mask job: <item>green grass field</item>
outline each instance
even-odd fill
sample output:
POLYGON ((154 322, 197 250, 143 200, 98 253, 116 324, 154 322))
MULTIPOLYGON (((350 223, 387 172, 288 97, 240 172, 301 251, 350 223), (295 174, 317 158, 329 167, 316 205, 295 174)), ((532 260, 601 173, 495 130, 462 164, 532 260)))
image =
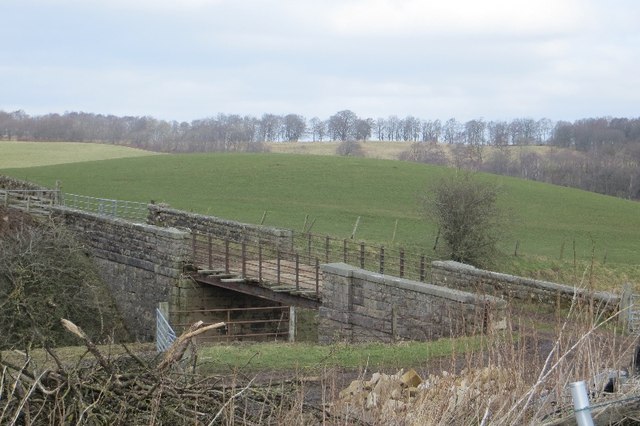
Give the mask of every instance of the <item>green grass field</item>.
MULTIPOLYGON (((427 185, 453 170, 419 164, 369 159, 273 154, 187 154, 152 156, 1 170, 1 173, 51 186, 60 179, 66 192, 129 200, 166 202, 177 208, 258 224, 265 210, 267 225, 301 229, 306 215, 316 220, 312 231, 342 237, 350 236, 357 217, 362 216, 356 238, 385 243, 391 239, 396 218, 399 222, 396 239, 410 246, 431 247, 435 237, 435 228, 422 218, 419 200, 427 185)), ((596 255, 614 263, 637 264, 640 245, 640 207, 639 203, 562 187, 492 175, 482 175, 483 179, 496 180, 503 189, 501 204, 513 212, 513 224, 503 246, 504 252, 513 252, 517 240, 520 254, 558 258, 564 240, 566 259, 572 254, 572 245, 575 238, 578 258, 589 258, 594 243, 596 255)))
POLYGON ((157 155, 157 153, 121 146, 98 144, 62 142, 20 142, 0 141, 0 168, 33 167, 38 166, 109 159, 157 155))
POLYGON ((479 350, 485 343, 481 337, 462 337, 455 339, 443 339, 427 342, 404 342, 393 344, 374 343, 347 345, 343 344, 325 345, 298 343, 293 344, 281 343, 265 343, 203 346, 199 351, 199 370, 206 372, 251 371, 258 370, 303 371, 301 372, 320 371, 324 368, 331 367, 354 369, 366 367, 376 369, 419 368, 435 358, 467 353, 479 350))

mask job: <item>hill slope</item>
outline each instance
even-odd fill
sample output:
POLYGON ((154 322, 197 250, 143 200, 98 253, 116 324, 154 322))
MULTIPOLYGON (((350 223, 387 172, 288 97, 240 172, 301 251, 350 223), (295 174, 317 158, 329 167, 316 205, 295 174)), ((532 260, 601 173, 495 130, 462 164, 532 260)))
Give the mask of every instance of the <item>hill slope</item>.
MULTIPOLYGON (((420 211, 420 194, 424 192, 426 185, 453 170, 418 164, 369 159, 273 154, 192 154, 142 157, 20 169, 0 170, 1 173, 51 186, 60 179, 66 192, 129 200, 166 202, 179 208, 257 224, 266 210, 266 224, 301 229, 306 215, 315 221, 313 231, 348 238, 359 215, 361 219, 356 238, 385 243, 392 238, 395 221, 399 222, 396 240, 410 246, 421 246, 427 253, 434 242, 436 232, 433 225, 425 222, 420 211)), ((595 243, 596 255, 602 258, 606 252, 608 262, 638 264, 637 253, 640 248, 640 204, 633 202, 572 189, 493 175, 480 175, 485 179, 497 181, 504 188, 500 203, 513 212, 512 232, 502 249, 512 253, 515 243, 519 240, 519 253, 557 258, 564 240, 568 259, 575 238, 578 258, 589 258, 595 243)))
POLYGON ((0 168, 33 167, 38 166, 97 160, 157 155, 157 153, 121 146, 100 144, 62 142, 16 142, 0 141, 0 168))

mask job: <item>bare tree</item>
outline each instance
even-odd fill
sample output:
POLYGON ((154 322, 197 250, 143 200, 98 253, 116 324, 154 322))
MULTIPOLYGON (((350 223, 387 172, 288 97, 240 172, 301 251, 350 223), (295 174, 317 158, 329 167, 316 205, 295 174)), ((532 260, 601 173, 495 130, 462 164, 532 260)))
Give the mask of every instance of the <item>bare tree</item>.
POLYGON ((509 144, 509 125, 504 121, 492 121, 487 124, 488 136, 488 141, 490 145, 497 146, 505 146, 509 144))
POLYGON ((326 123, 318 117, 314 117, 309 120, 309 123, 313 141, 322 141, 326 134, 326 123))
POLYGON ((282 126, 283 124, 284 139, 290 142, 294 142, 299 140, 304 134, 306 130, 306 123, 304 118, 300 115, 293 114, 289 114, 284 117, 282 126))
POLYGON ((439 119, 434 120, 426 120, 422 121, 421 127, 422 139, 423 142, 439 142, 442 130, 442 125, 439 119))
POLYGON ((264 114, 260 120, 260 124, 259 129, 260 140, 266 142, 272 141, 276 141, 280 132, 279 131, 281 125, 282 117, 272 114, 264 114))
POLYGON ((380 117, 376 119, 375 123, 376 135, 378 140, 380 141, 384 141, 385 139, 386 122, 384 118, 380 117))
POLYGON ((387 118, 387 124, 386 128, 387 136, 387 140, 392 141, 399 140, 398 132, 399 134, 400 121, 398 117, 394 115, 392 115, 387 118))
POLYGON ((462 131, 460 123, 454 118, 449 118, 445 123, 443 127, 443 133, 444 141, 449 144, 460 143, 462 138, 462 131))
POLYGON ((328 130, 331 137, 334 140, 347 141, 353 134, 355 125, 358 118, 356 114, 349 110, 343 110, 330 117, 328 123, 328 130))
POLYGON ((372 129, 374 125, 374 120, 370 119, 357 119, 354 124, 352 133, 355 140, 361 141, 365 141, 370 138, 372 133, 372 129))

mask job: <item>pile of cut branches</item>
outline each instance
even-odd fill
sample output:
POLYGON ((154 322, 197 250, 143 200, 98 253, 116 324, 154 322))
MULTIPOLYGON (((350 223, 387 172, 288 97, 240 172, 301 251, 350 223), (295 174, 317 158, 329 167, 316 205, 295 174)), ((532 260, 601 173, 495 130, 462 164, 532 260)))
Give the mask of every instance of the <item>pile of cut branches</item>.
POLYGON ((51 349, 47 350, 58 367, 51 369, 39 369, 28 354, 24 354, 24 362, 19 364, 0 357, 0 424, 103 424, 107 425, 142 424, 192 425, 227 424, 277 424, 295 402, 290 400, 294 394, 289 383, 258 385, 252 380, 236 378, 229 383, 219 378, 204 377, 193 371, 185 371, 183 357, 193 337, 205 331, 225 325, 221 323, 208 326, 196 323, 180 336, 163 356, 151 359, 135 355, 127 349, 128 356, 117 359, 107 358, 79 327, 67 320, 62 320, 63 326, 82 341, 93 358, 72 366, 64 365, 51 349))

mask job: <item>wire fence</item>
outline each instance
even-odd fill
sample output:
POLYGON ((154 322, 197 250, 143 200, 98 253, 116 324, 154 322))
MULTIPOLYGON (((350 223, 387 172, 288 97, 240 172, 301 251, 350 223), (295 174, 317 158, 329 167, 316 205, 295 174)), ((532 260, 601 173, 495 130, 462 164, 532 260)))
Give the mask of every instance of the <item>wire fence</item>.
MULTIPOLYGON (((396 245, 385 246, 309 233, 292 233, 290 249, 283 249, 284 245, 276 243, 269 239, 254 238, 241 242, 218 238, 205 234, 193 232, 193 253, 197 264, 211 269, 214 265, 224 268, 227 273, 232 270, 260 281, 267 280, 279 284, 283 277, 288 277, 285 281, 293 281, 299 288, 299 281, 309 283, 317 291, 319 276, 319 264, 324 263, 342 262, 377 273, 425 282, 430 280, 430 264, 433 259, 415 251, 409 251, 396 245)), ((45 209, 53 205, 60 205, 73 209, 110 217, 118 218, 135 222, 146 222, 148 215, 148 204, 139 202, 93 197, 83 195, 64 193, 58 190, 0 190, 0 200, 6 205, 17 206, 26 210, 45 209)))
POLYGON ((176 339, 176 334, 175 332, 159 308, 156 308, 156 349, 158 353, 164 352, 173 344, 176 339))
POLYGON ((145 203, 131 201, 112 199, 100 198, 74 194, 63 193, 61 199, 61 204, 66 207, 105 216, 119 218, 136 222, 145 222, 148 215, 148 205, 145 203))

